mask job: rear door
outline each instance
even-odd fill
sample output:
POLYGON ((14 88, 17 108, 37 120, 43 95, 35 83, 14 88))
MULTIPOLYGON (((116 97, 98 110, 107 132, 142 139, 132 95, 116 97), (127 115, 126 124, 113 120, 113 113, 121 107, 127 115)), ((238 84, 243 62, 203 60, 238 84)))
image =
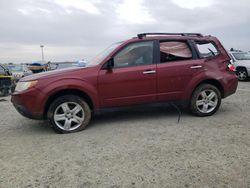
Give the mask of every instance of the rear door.
POLYGON ((158 101, 165 101, 178 100, 182 99, 184 93, 187 86, 192 79, 194 77, 204 71, 203 60, 197 58, 197 54, 191 44, 191 41, 159 41, 159 57, 157 65, 157 97, 158 101))

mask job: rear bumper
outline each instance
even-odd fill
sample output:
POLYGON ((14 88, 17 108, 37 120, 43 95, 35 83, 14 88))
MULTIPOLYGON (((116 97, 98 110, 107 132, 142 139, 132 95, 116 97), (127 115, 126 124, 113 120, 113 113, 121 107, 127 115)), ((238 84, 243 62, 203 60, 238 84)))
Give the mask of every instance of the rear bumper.
POLYGON ((45 98, 44 94, 40 91, 34 88, 33 88, 26 91, 18 93, 13 93, 11 99, 11 101, 18 112, 25 117, 32 119, 43 119, 44 106, 43 102, 45 98))
POLYGON ((237 74, 225 74, 224 79, 224 93, 223 98, 225 98, 235 93, 237 89, 238 83, 238 79, 236 75, 237 74))

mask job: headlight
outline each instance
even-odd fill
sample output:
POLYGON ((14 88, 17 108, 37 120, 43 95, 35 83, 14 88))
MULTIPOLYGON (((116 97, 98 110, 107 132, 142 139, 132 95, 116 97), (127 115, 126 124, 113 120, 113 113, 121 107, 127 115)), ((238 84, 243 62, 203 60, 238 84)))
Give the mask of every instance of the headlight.
POLYGON ((36 80, 32 81, 28 81, 24 82, 21 81, 17 83, 15 90, 15 92, 20 92, 28 89, 35 86, 36 85, 38 81, 36 80))

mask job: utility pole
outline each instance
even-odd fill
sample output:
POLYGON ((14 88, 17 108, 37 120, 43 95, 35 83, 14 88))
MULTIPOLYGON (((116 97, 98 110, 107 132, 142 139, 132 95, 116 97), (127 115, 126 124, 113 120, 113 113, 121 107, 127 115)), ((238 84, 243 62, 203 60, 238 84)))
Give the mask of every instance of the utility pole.
POLYGON ((42 54, 42 63, 44 63, 44 52, 43 51, 44 45, 40 45, 42 54))

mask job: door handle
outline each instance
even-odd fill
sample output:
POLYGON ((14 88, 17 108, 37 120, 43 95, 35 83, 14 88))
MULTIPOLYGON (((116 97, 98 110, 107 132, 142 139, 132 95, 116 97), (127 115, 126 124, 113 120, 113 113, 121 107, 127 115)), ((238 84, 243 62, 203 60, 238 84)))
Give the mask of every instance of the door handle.
POLYGON ((197 69, 202 68, 202 65, 194 65, 189 68, 193 69, 197 69))
POLYGON ((147 70, 142 73, 144 74, 155 74, 157 72, 154 70, 147 70))

